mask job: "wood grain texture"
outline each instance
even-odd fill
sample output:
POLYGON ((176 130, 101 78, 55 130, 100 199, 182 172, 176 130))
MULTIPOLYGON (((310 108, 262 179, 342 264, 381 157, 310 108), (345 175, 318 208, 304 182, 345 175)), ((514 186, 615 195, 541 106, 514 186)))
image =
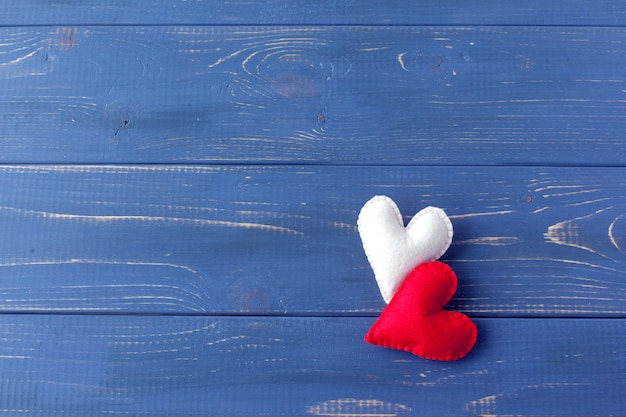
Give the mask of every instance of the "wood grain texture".
POLYGON ((452 219, 455 232, 452 246, 443 258, 459 274, 460 286, 450 306, 476 316, 556 316, 625 315, 626 171, 622 168, 440 167, 164 166, 62 166, 0 166, 0 227, 5 236, 0 242, 0 310, 13 312, 62 311, 191 314, 284 314, 289 315, 378 314, 384 306, 356 230, 356 218, 361 207, 372 195, 385 194, 395 199, 406 220, 427 205, 442 207, 452 219))
POLYGON ((625 32, 623 28, 589 27, 305 26, 164 26, 110 27, 58 26, 0 28, 0 115, 0 161, 7 163, 231 163, 504 165, 511 164, 625 165, 626 157, 623 134, 626 129, 625 32))
POLYGON ((462 361, 451 363, 425 361, 407 353, 370 346, 361 339, 374 320, 369 318, 240 318, 0 315, 0 412, 6 416, 86 416, 125 415, 176 416, 216 415, 223 416, 435 416, 469 416, 540 415, 561 416, 620 415, 626 405, 621 387, 626 369, 626 352, 623 342, 626 332, 625 320, 477 319, 480 335, 477 347, 462 361))
POLYGON ((0 165, 0 360, 0 415, 5 416, 325 416, 329 417, 456 416, 623 416, 626 382, 626 78, 626 6, 617 0, 439 1, 372 1, 120 0, 3 0, 0 5, 0 165), (456 228, 453 244, 443 259, 459 274, 459 289, 448 307, 471 315, 480 329, 478 343, 465 359, 451 363, 433 362, 366 344, 362 338, 384 306, 354 225, 361 205, 375 194, 387 194, 397 202, 407 221, 427 204, 445 208, 456 228))
POLYGON ((626 23, 626 11, 623 3, 617 0, 600 0, 592 2, 577 0, 556 0, 548 2, 540 0, 501 0, 496 3, 486 0, 480 0, 469 3, 450 0, 431 2, 421 0, 408 3, 400 0, 376 0, 367 2, 322 0, 313 2, 303 0, 254 2, 242 0, 151 0, 136 0, 131 2, 120 0, 111 0, 104 3, 96 1, 76 1, 4 0, 0 6, 0 25, 46 25, 69 24, 74 25, 89 24, 116 25, 139 24, 298 24, 311 25, 366 24, 405 25, 409 24, 548 25, 622 25, 626 23))

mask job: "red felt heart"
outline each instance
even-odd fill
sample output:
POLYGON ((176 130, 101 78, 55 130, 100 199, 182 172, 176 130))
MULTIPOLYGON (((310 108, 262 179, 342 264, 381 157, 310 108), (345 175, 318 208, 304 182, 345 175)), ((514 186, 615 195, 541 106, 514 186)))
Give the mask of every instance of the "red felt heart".
POLYGON ((366 342, 376 345, 410 352, 425 359, 452 361, 464 357, 473 347, 477 338, 477 327, 465 314, 442 309, 452 297, 457 287, 457 277, 449 266, 441 262, 427 262, 419 265, 410 272, 395 295, 365 337, 366 342))

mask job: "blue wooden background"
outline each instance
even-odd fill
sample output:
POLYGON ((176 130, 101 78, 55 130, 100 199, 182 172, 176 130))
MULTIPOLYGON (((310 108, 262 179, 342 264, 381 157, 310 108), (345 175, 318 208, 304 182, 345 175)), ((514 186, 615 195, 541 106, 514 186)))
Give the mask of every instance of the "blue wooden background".
POLYGON ((626 416, 626 5, 618 1, 370 1, 215 1, 155 0, 67 1, 5 0, 0 5, 0 247, 0 414, 8 416, 518 416, 626 416), (459 275, 459 289, 448 307, 469 314, 480 328, 477 345, 465 359, 451 363, 422 360, 409 354, 368 345, 361 340, 384 306, 356 231, 356 218, 363 203, 376 193, 392 196, 407 218, 428 204, 445 208, 455 227, 454 243, 443 258, 459 275))

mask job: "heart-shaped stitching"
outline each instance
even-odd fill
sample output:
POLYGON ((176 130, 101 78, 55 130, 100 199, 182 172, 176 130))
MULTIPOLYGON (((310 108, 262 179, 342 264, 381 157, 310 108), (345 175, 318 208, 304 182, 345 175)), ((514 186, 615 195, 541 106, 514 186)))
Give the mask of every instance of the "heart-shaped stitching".
POLYGON ((464 314, 441 309, 452 298, 457 286, 457 277, 449 266, 441 262, 427 262, 419 265, 409 274, 394 297, 381 314, 379 318, 365 336, 366 342, 376 345, 410 352, 425 359, 452 361, 464 357, 473 347, 477 338, 477 329, 474 323, 464 314))
POLYGON ((357 223, 359 232, 367 258, 372 268, 381 293, 385 302, 389 303, 409 272, 419 264, 439 259, 445 252, 451 244, 453 233, 452 224, 443 210, 435 207, 427 207, 416 214, 405 228, 401 213, 393 200, 385 196, 375 196, 364 205, 360 212, 357 223))

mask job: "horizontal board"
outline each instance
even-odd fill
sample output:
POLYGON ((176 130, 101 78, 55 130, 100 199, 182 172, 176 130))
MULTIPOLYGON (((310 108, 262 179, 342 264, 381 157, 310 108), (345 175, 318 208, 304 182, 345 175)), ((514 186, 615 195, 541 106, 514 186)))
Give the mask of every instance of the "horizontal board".
POLYGON ((479 342, 466 358, 454 363, 422 360, 410 354, 368 345, 361 339, 373 322, 373 318, 240 318, 0 315, 0 380, 0 411, 5 416, 81 416, 89 415, 186 416, 207 415, 232 416, 434 416, 539 415, 562 416, 619 415, 626 409, 624 390, 626 320, 477 319, 479 342))
POLYGON ((0 310, 7 312, 102 312, 191 314, 376 315, 384 307, 354 224, 361 206, 374 195, 385 194, 395 199, 406 220, 427 205, 443 207, 451 218, 455 229, 454 243, 443 258, 459 275, 459 289, 450 306, 475 316, 530 315, 624 315, 626 311, 626 195, 625 168, 460 167, 177 166, 28 166, 0 166, 0 231, 0 310))
POLYGON ((322 0, 314 2, 304 0, 251 2, 243 0, 228 1, 206 0, 136 0, 131 2, 120 0, 110 0, 105 3, 94 1, 66 1, 44 2, 36 0, 4 0, 0 6, 0 25, 113 24, 315 24, 319 25, 340 24, 509 24, 536 25, 622 25, 626 23, 626 11, 623 3, 616 0, 600 0, 592 2, 578 0, 564 1, 527 0, 523 2, 512 0, 503 0, 496 2, 481 0, 468 3, 449 0, 432 2, 422 0, 409 3, 397 0, 391 1, 376 0, 367 2, 322 0))
POLYGON ((0 161, 7 163, 267 163, 484 165, 519 164, 624 165, 626 161, 623 133, 626 129, 625 29, 594 27, 429 27, 339 26, 320 27, 230 26, 222 27, 188 26, 96 27, 0 27, 0 115, 0 161))

